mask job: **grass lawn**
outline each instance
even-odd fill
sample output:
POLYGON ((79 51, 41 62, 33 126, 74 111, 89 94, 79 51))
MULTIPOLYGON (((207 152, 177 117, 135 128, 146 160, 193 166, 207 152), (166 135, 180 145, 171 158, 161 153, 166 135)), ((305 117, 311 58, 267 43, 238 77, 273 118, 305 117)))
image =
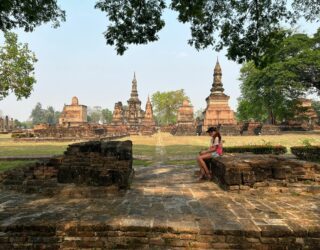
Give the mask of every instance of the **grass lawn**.
MULTIPOLYGON (((208 147, 210 139, 208 136, 173 136, 168 133, 163 133, 150 136, 132 136, 120 139, 123 140, 133 140, 133 155, 135 156, 134 165, 145 166, 153 165, 153 161, 159 161, 159 156, 157 159, 157 144, 160 140, 165 153, 164 161, 165 164, 188 165, 194 165, 196 161, 190 160, 197 155, 199 151, 208 147)), ((290 134, 263 136, 223 136, 224 146, 259 145, 264 145, 268 144, 275 145, 282 145, 287 147, 288 149, 292 146, 301 146, 306 139, 313 145, 320 145, 320 133, 307 133, 303 134, 301 133, 295 134, 290 134)), ((9 135, 0 135, 0 156, 19 156, 42 155, 58 155, 63 153, 71 142, 15 142, 9 135)), ((8 164, 14 166, 13 162, 8 163, 6 162, 4 166, 8 164)))
POLYGON ((0 161, 0 172, 14 168, 21 167, 23 167, 29 164, 34 163, 36 162, 34 161, 0 161))

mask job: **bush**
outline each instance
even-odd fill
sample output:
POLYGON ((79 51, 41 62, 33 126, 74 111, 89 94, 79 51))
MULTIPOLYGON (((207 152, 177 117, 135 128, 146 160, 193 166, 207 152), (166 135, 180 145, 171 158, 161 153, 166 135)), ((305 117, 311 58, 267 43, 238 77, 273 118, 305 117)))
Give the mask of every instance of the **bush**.
POLYGON ((250 145, 248 146, 244 146, 224 147, 224 149, 223 149, 225 153, 248 153, 261 154, 274 154, 278 155, 280 154, 284 154, 287 152, 287 148, 283 146, 262 145, 250 145))
POLYGON ((307 160, 320 160, 320 146, 297 146, 295 147, 291 147, 291 150, 292 154, 296 155, 298 159, 307 160))

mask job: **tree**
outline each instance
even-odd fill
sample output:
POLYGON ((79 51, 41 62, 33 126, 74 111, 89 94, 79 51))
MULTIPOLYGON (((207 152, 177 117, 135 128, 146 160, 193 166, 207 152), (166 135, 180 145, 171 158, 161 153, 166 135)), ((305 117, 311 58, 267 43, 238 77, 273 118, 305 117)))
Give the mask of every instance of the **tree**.
MULTIPOLYGON (((171 0, 170 9, 178 12, 178 21, 190 24, 191 34, 191 38, 188 43, 199 50, 212 46, 218 51, 225 47, 227 48, 227 57, 240 63, 251 60, 258 64, 261 55, 269 48, 273 47, 284 39, 283 34, 279 33, 281 23, 286 23, 295 24, 300 18, 304 18, 308 21, 313 21, 318 20, 320 11, 320 6, 317 1, 310 0, 306 1, 302 0, 293 0, 291 5, 284 0, 276 0, 272 1, 268 0, 243 0, 239 1, 229 0, 220 1, 216 0, 171 0)), ((107 44, 116 46, 117 53, 122 55, 129 45, 134 44, 144 44, 158 40, 157 34, 165 25, 162 15, 166 7, 166 0, 99 0, 95 7, 106 13, 107 17, 110 22, 105 33, 107 44)))
POLYGON ((44 109, 42 108, 42 104, 38 102, 35 107, 32 111, 30 117, 32 121, 33 126, 34 125, 42 123, 46 123, 47 119, 46 118, 46 113, 44 109))
POLYGON ((26 129, 32 128, 32 121, 24 121, 20 122, 19 120, 15 119, 14 121, 15 125, 17 128, 26 129))
POLYGON ((196 119, 203 120, 204 118, 204 113, 203 115, 204 110, 205 109, 201 108, 195 112, 194 117, 196 119))
POLYGON ((305 34, 292 34, 292 32, 286 32, 288 35, 278 46, 268 49, 265 54, 261 56, 261 62, 260 69, 278 64, 280 69, 281 68, 285 71, 290 72, 289 79, 282 79, 285 81, 293 81, 302 83, 306 88, 318 90, 320 94, 320 28, 311 38, 305 34))
POLYGON ((292 34, 292 32, 285 32, 289 35, 276 47, 268 49, 266 53, 261 56, 261 63, 260 67, 256 67, 252 62, 244 65, 241 70, 241 95, 238 108, 238 118, 241 120, 247 120, 251 118, 262 121, 266 119, 266 114, 268 114, 269 122, 273 124, 284 119, 290 119, 296 114, 297 110, 302 108, 299 105, 298 98, 304 97, 307 91, 316 90, 320 93, 320 30, 318 30, 312 38, 305 34, 292 34))
POLYGON ((318 116, 318 120, 320 123, 320 101, 317 101, 313 100, 312 102, 312 106, 316 112, 318 116))
POLYGON ((52 106, 50 106, 46 109, 42 108, 42 107, 41 103, 37 103, 34 109, 32 110, 30 118, 31 118, 33 126, 34 125, 42 123, 46 123, 52 125, 57 124, 60 116, 61 112, 57 111, 56 112, 52 106))
POLYGON ((30 51, 27 44, 18 43, 18 38, 16 34, 9 32, 5 33, 5 43, 3 47, 0 47, 0 100, 6 97, 9 93, 14 92, 18 100, 24 97, 25 98, 29 97, 36 81, 34 75, 34 64, 37 60, 33 52, 30 51))
POLYGON ((152 95, 152 102, 154 110, 155 117, 158 124, 161 125, 167 124, 166 125, 175 123, 176 121, 178 108, 180 107, 185 99, 189 100, 189 97, 186 96, 183 89, 180 90, 164 92, 157 92, 152 95))
POLYGON ((112 110, 111 112, 108 108, 106 108, 101 110, 102 120, 103 123, 111 123, 113 116, 112 110))
POLYGON ((18 28, 22 28, 26 31, 33 31, 35 27, 43 23, 52 22, 54 27, 57 27, 61 21, 65 21, 65 12, 59 8, 57 4, 57 0, 22 0, 0 0, 0 29, 4 32, 13 29, 18 28))
POLYGON ((239 102, 237 113, 240 120, 245 120, 254 119, 260 121, 264 121, 267 117, 270 124, 276 124, 277 121, 284 121, 282 120, 293 118, 299 108, 299 103, 298 98, 303 97, 306 89, 301 82, 297 81, 295 74, 285 67, 285 63, 277 63, 271 64, 267 67, 261 70, 256 68, 253 63, 249 63, 242 66, 240 80, 242 81, 241 86, 241 95, 239 102))
POLYGON ((88 110, 88 114, 87 117, 89 122, 96 123, 100 123, 102 119, 102 108, 99 106, 94 106, 93 108, 89 108, 88 110))

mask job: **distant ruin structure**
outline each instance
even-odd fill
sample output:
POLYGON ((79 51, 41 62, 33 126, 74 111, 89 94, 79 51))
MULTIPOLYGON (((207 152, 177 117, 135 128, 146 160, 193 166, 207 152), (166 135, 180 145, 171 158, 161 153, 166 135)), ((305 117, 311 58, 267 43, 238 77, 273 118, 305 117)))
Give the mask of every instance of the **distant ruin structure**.
POLYGON ((196 135, 196 126, 194 118, 194 112, 193 107, 190 103, 188 99, 184 100, 182 106, 180 106, 178 110, 177 123, 175 128, 173 132, 174 135, 196 135))
POLYGON ((233 126, 237 124, 235 118, 234 113, 231 109, 228 102, 229 102, 230 97, 224 94, 224 90, 222 82, 222 70, 218 60, 214 69, 214 80, 212 86, 210 95, 206 98, 207 106, 204 112, 204 121, 202 131, 206 131, 210 126, 215 126, 222 125, 222 127, 227 128, 233 130, 233 126))
POLYGON ((87 106, 83 105, 79 105, 79 101, 77 97, 73 97, 71 105, 64 105, 64 107, 61 115, 59 119, 59 125, 62 127, 77 127, 83 125, 87 123, 87 106))
POLYGON ((4 117, 0 117, 0 132, 5 133, 12 132, 16 127, 14 120, 15 119, 8 117, 10 116, 6 116, 4 117))
POLYGON ((318 123, 319 122, 319 118, 316 112, 312 106, 312 100, 304 98, 300 98, 299 101, 300 105, 299 106, 304 110, 298 114, 296 118, 300 118, 309 125, 312 126, 318 123))
POLYGON ((151 134, 155 133, 155 129, 156 125, 153 114, 153 109, 149 96, 148 97, 146 105, 146 108, 144 116, 142 120, 141 127, 141 133, 145 135, 153 135, 151 134))
POLYGON ((138 95, 136 75, 134 73, 134 78, 133 78, 130 97, 126 104, 128 104, 126 107, 122 105, 122 102, 117 102, 114 107, 113 118, 111 123, 108 127, 108 133, 115 133, 126 130, 130 135, 136 135, 143 134, 147 135, 155 133, 155 123, 153 115, 153 110, 151 102, 149 96, 146 105, 146 111, 141 109, 141 102, 138 95))

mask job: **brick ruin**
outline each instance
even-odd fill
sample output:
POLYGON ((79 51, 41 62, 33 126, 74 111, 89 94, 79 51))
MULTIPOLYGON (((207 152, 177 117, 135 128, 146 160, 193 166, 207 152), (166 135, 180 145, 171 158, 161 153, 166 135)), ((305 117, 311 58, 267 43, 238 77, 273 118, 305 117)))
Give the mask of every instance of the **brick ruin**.
MULTIPOLYGON (((222 71, 218 60, 214 69, 214 80, 212 86, 210 95, 206 98, 207 106, 204 112, 203 133, 211 126, 228 125, 230 131, 231 127, 236 125, 236 121, 235 118, 234 113, 231 109, 228 103, 230 98, 230 97, 224 94, 224 90, 223 85, 221 79, 222 75, 222 71)), ((233 130, 238 130, 235 126, 233 130)))
POLYGON ((153 134, 156 130, 155 129, 155 121, 154 121, 152 105, 150 101, 149 96, 148 98, 145 111, 141 109, 141 102, 138 96, 137 83, 136 76, 134 73, 134 77, 132 82, 132 86, 130 98, 127 102, 128 106, 124 107, 121 102, 117 102, 114 109, 112 123, 108 126, 108 130, 112 133, 117 131, 121 131, 125 129, 131 135, 149 135, 153 134))
POLYGON ((91 186, 117 187, 123 189, 129 188, 133 176, 132 159, 132 141, 90 141, 88 142, 70 144, 63 156, 51 159, 43 163, 30 164, 23 168, 18 168, 0 173, 0 188, 7 190, 14 190, 29 193, 36 193, 40 192, 47 195, 58 194, 68 184, 91 186))
POLYGON ((194 112, 193 107, 188 100, 184 100, 182 105, 180 106, 178 110, 177 123, 173 130, 170 132, 174 135, 196 135, 196 124, 194 118, 194 112))
POLYGON ((122 142, 114 141, 107 142, 95 141, 75 144, 70 145, 65 153, 61 164, 59 168, 57 179, 59 183, 69 183, 82 184, 94 186, 107 186, 116 184, 120 188, 128 188, 133 177, 132 158, 132 141, 126 141, 122 142))
POLYGON ((16 126, 13 118, 8 117, 10 116, 6 116, 4 117, 0 117, 0 132, 5 132, 3 133, 12 132, 16 127, 16 126))
POLYGON ((275 183, 281 186, 286 186, 297 182, 308 181, 320 184, 320 165, 316 163, 301 161, 283 156, 267 155, 239 154, 233 155, 226 154, 222 157, 215 158, 206 162, 212 170, 216 180, 221 186, 223 188, 227 190, 235 190, 246 189, 256 187, 268 187, 271 183, 275 183))
MULTIPOLYGON (((39 125, 34 127, 33 132, 34 132, 33 136, 36 138, 44 138, 51 139, 49 138, 64 139, 92 139, 102 137, 107 137, 108 135, 106 126, 97 124, 85 124, 80 126, 68 127, 62 127, 53 125, 51 126, 47 124, 41 124, 39 125)), ((126 134, 122 134, 118 133, 119 134, 113 134, 113 136, 117 136, 124 135, 126 134)))
POLYGON ((59 118, 59 126, 62 127, 76 127, 87 124, 87 106, 78 104, 80 103, 77 97, 73 97, 71 105, 64 105, 63 111, 62 112, 59 118))
POLYGON ((280 158, 254 156, 245 158, 231 156, 217 161, 226 167, 217 166, 216 174, 229 185, 228 192, 222 190, 212 182, 198 182, 193 175, 195 168, 191 166, 153 166, 137 169, 135 177, 135 182, 128 191, 118 190, 119 184, 123 181, 115 171, 122 170, 126 173, 130 168, 130 143, 125 146, 95 142, 84 144, 76 144, 69 147, 65 155, 59 159, 53 159, 45 164, 8 171, 0 175, 1 190, 0 195, 1 214, 0 219, 0 249, 7 249, 319 249, 320 236, 319 217, 319 185, 306 185, 310 192, 284 191, 276 191, 263 180, 267 180, 270 185, 277 181, 282 184, 295 185, 297 181, 320 181, 314 171, 320 171, 319 166, 280 158), (105 183, 116 186, 116 189, 106 189, 105 183), (113 166, 108 165, 113 157, 113 166), (237 161, 239 165, 237 170, 234 165, 237 161), (256 191, 247 190, 252 186, 256 191), (84 171, 83 166, 88 167, 88 171, 84 171))

